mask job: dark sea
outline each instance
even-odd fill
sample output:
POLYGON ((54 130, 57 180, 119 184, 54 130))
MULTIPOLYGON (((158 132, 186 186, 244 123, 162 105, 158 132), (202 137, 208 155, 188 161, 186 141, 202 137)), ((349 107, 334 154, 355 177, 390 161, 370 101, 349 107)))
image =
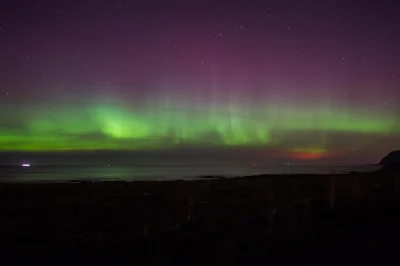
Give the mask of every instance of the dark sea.
POLYGON ((168 166, 164 165, 138 166, 120 166, 116 165, 92 166, 42 166, 32 165, 28 167, 17 166, 0 168, 0 183, 19 182, 58 182, 81 181, 152 181, 192 180, 204 176, 223 176, 229 178, 265 174, 345 174, 351 171, 368 172, 377 170, 381 167, 377 165, 347 166, 307 166, 281 165, 277 166, 265 165, 251 165, 247 166, 223 165, 219 166, 193 165, 180 165, 168 166))

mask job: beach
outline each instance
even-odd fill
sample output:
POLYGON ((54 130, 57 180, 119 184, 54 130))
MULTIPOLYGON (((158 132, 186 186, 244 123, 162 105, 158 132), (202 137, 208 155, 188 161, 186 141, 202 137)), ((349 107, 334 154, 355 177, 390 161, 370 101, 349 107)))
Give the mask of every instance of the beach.
POLYGON ((400 171, 328 175, 267 175, 232 178, 205 178, 193 181, 82 182, 64 183, 0 183, 0 205, 2 216, 0 223, 3 256, 11 259, 11 264, 18 265, 37 260, 60 265, 204 265, 277 265, 281 263, 312 264, 312 259, 316 265, 353 264, 352 260, 368 263, 373 262, 373 255, 381 262, 391 259, 386 253, 395 246, 392 242, 400 235, 396 225, 400 220, 400 171), (350 254, 345 261, 343 251, 350 254))

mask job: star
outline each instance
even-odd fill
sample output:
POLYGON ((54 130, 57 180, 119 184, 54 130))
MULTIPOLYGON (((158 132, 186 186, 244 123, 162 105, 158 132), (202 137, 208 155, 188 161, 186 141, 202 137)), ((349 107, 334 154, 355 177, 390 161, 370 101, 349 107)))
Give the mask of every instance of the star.
MULTIPOLYGON (((36 1, 34 5, 14 4, 0 23, 0 34, 2 42, 2 57, 0 87, 0 109, 9 103, 10 111, 6 114, 0 112, 0 121, 15 122, 23 131, 30 132, 33 126, 46 124, 46 120, 66 122, 48 128, 45 139, 34 132, 20 138, 40 149, 48 147, 104 149, 107 145, 129 149, 142 149, 142 137, 149 141, 143 149, 153 147, 166 148, 169 144, 180 142, 184 147, 209 145, 242 147, 253 144, 268 153, 271 147, 281 152, 298 148, 306 142, 315 149, 324 148, 329 153, 341 150, 346 156, 348 147, 339 143, 351 143, 352 149, 359 148, 372 157, 399 142, 400 131, 391 124, 399 120, 398 65, 400 46, 396 37, 398 5, 387 0, 384 5, 375 1, 341 3, 337 1, 326 1, 322 4, 291 1, 284 5, 269 1, 154 1, 107 1, 94 6, 81 0, 65 5, 47 5, 45 1, 36 1), (45 110, 39 114, 29 114, 29 119, 23 119, 24 111, 37 108, 45 110), (158 113, 163 101, 168 94, 168 108, 165 114, 158 113), (102 135, 102 141, 88 140, 86 132, 102 135), (88 109, 99 110, 99 117, 83 117, 88 109), (326 136, 323 142, 314 137, 318 134, 326 136), (51 99, 45 104, 42 97, 51 99), (116 105, 107 105, 108 100, 116 105), (43 143, 34 143, 39 138, 43 143)), ((12 135, 12 129, 0 127, 0 136, 12 135)), ((0 146, 29 147, 23 143, 4 144, 0 137, 0 146)), ((284 163, 294 158, 285 158, 284 163)))

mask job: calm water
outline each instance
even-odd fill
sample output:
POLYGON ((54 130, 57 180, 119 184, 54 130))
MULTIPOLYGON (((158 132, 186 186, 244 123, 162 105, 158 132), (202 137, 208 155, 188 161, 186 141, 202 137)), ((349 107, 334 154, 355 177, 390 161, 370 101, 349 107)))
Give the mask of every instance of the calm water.
POLYGON ((372 165, 367 165, 363 166, 339 166, 335 167, 319 166, 250 166, 246 167, 242 166, 214 166, 210 167, 206 166, 133 166, 106 166, 84 167, 79 166, 69 167, 44 167, 32 166, 28 168, 1 169, 0 174, 0 182, 62 182, 76 180, 87 180, 94 181, 117 180, 131 181, 138 180, 168 180, 191 179, 199 176, 212 175, 218 175, 228 177, 232 177, 262 174, 320 174, 347 173, 351 171, 356 171, 365 172, 377 170, 380 166, 372 165))

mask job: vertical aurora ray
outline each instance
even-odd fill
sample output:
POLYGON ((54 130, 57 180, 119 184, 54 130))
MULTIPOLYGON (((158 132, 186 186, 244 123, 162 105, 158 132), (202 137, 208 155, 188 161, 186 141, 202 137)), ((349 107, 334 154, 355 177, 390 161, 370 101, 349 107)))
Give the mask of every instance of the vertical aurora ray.
POLYGON ((357 134, 361 139, 352 146, 362 146, 361 138, 376 135, 392 135, 400 132, 397 118, 386 113, 374 114, 361 109, 347 110, 336 110, 331 106, 317 105, 312 106, 302 103, 266 101, 256 106, 246 103, 241 103, 240 98, 230 95, 225 103, 220 95, 213 94, 203 95, 202 101, 196 101, 196 97, 175 100, 171 97, 160 97, 161 101, 149 101, 136 106, 121 99, 110 101, 101 100, 88 102, 55 104, 35 108, 25 119, 20 116, 18 120, 24 120, 18 132, 2 127, 0 142, 1 150, 103 150, 112 149, 135 150, 164 149, 195 146, 214 147, 282 147, 282 150, 291 150, 295 159, 310 159, 322 157, 333 149, 330 140, 337 134, 357 134))
POLYGON ((67 1, 61 6, 39 1, 30 5, 0 4, 3 17, 0 27, 0 35, 2 42, 0 72, 0 151, 79 151, 115 150, 140 151, 198 149, 243 151, 256 150, 258 155, 308 161, 354 157, 363 162, 369 162, 399 148, 400 138, 400 48, 398 34, 398 5, 396 1, 346 2, 345 8, 340 1, 325 1, 312 3, 290 0, 284 2, 254 1, 222 1, 218 6, 212 1, 159 1, 124 1, 118 5, 99 1, 92 5, 67 1))

